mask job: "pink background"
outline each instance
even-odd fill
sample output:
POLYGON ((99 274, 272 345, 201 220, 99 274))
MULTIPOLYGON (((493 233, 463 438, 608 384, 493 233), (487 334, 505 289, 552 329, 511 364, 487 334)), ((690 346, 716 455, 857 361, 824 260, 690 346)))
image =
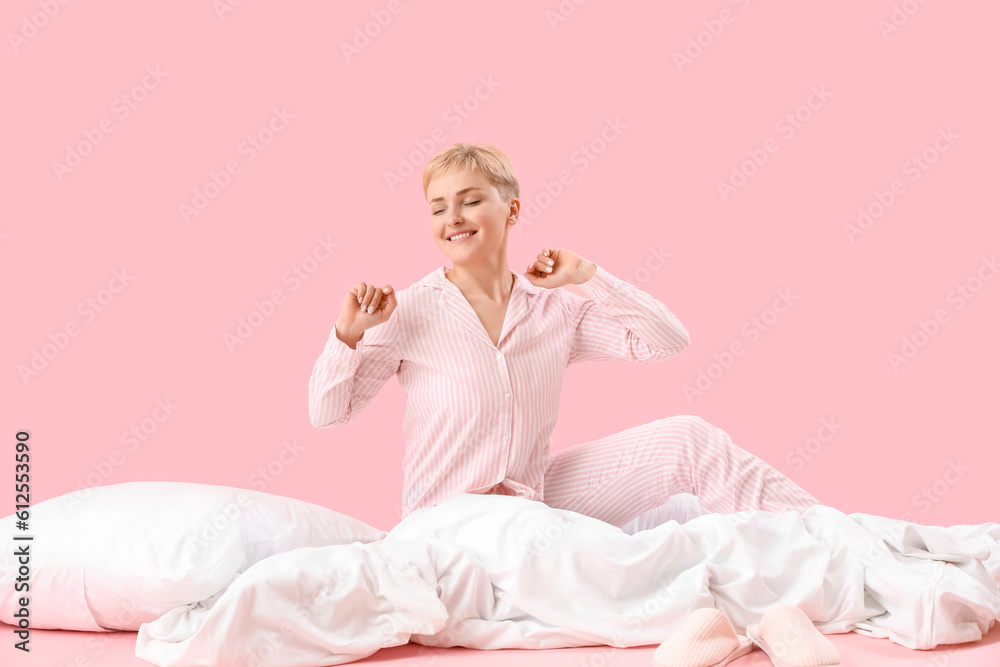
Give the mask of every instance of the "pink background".
POLYGON ((138 480, 178 480, 252 488, 326 505, 387 529, 400 518, 403 392, 394 378, 367 409, 345 426, 317 431, 307 419, 307 382, 349 288, 359 280, 404 288, 446 261, 434 245, 419 176, 428 158, 454 141, 489 142, 509 153, 520 179, 523 216, 509 243, 510 268, 519 273, 543 246, 568 248, 651 293, 676 313, 692 335, 689 350, 659 365, 589 363, 567 370, 555 451, 668 415, 697 414, 729 432, 736 443, 772 463, 830 506, 940 525, 1000 521, 996 503, 999 281, 982 263, 1000 252, 996 197, 1000 6, 991 3, 795 2, 630 3, 512 2, 487 7, 466 2, 242 2, 220 16, 215 3, 69 3, 49 19, 36 1, 15 0, 1 10, 7 52, 0 59, 6 101, 0 253, 3 308, 2 432, 11 453, 16 430, 31 431, 33 503, 84 487, 138 480), (939 308, 948 320, 897 370, 888 361, 939 308), (277 289, 282 301, 232 350, 224 337, 277 289), (852 241, 844 230, 896 180, 894 202, 852 241), (746 333, 784 288, 798 299, 754 340, 746 333), (23 379, 19 370, 71 325, 79 327, 38 374, 23 379), (725 198, 717 187, 753 155, 768 158, 725 198), (825 418, 843 425, 803 459, 794 452, 817 436, 825 418), (720 373, 710 365, 737 340, 745 351, 720 373), (685 397, 701 370, 717 376, 701 396, 685 397), (186 219, 181 210, 207 188, 207 207, 186 219), (367 26, 373 36, 350 56, 342 52, 367 26), (159 399, 177 406, 163 422, 151 421, 159 399), (77 308, 89 298, 106 300, 92 319, 77 308), (229 164, 238 169, 223 189, 209 185, 229 164), (122 443, 123 432, 148 427, 132 450, 122 443), (73 147, 88 154, 58 174, 73 147), (312 262, 320 237, 336 248, 312 262), (978 291, 958 308, 956 286, 978 291), (122 290, 112 277, 121 270, 131 277, 122 290), (912 159, 926 153, 926 169, 914 171, 912 159), (279 459, 292 441, 302 451, 279 459), (398 169, 412 153, 412 173, 398 169), (279 125, 275 109, 292 116, 279 125))

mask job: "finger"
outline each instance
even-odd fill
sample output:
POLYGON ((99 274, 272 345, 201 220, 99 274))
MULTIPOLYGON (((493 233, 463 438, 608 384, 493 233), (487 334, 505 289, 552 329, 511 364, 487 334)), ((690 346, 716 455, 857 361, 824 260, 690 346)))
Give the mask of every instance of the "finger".
POLYGON ((547 258, 542 255, 541 254, 536 262, 538 268, 537 269, 539 273, 550 273, 552 270, 553 261, 547 258))
POLYGON ((360 281, 355 287, 356 292, 359 305, 361 304, 363 299, 366 292, 366 283, 360 281))
POLYGON ((366 290, 363 297, 361 304, 361 308, 363 312, 367 312, 367 309, 370 303, 375 291, 375 286, 370 284, 366 284, 366 290))
POLYGON ((389 307, 395 308, 396 304, 396 297, 395 292, 391 286, 388 284, 383 287, 383 292, 385 295, 385 299, 389 307))
POLYGON ((372 314, 380 309, 380 303, 382 300, 383 292, 379 289, 373 289, 372 297, 369 303, 368 313, 372 314))

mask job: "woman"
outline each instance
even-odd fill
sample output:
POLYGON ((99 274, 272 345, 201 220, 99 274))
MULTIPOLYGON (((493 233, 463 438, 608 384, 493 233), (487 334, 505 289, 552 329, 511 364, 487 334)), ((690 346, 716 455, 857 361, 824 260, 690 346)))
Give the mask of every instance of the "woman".
POLYGON ((406 393, 403 515, 463 492, 518 495, 597 518, 632 532, 705 513, 761 509, 776 512, 808 508, 820 502, 769 465, 734 444, 726 432, 691 414, 667 417, 568 448, 552 457, 550 435, 556 423, 563 372, 569 364, 590 360, 662 361, 682 351, 690 341, 685 327, 660 301, 566 248, 544 248, 521 275, 508 269, 507 239, 520 211, 518 179, 506 154, 491 145, 457 143, 432 158, 424 169, 423 184, 433 239, 453 267, 440 266, 404 291, 359 281, 346 293, 336 325, 313 369, 309 385, 309 418, 318 429, 344 424, 361 411, 394 373, 406 393), (576 283, 590 298, 557 288, 576 283))

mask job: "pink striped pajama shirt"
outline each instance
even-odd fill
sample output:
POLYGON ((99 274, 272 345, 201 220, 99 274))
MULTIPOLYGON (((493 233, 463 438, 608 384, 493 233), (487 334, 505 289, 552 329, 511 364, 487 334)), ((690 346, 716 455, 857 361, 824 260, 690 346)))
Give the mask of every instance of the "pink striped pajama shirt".
POLYGON ((338 339, 333 329, 309 379, 309 417, 316 428, 343 425, 362 411, 394 373, 407 396, 403 426, 403 516, 462 492, 518 495, 622 525, 664 504, 675 494, 695 494, 705 511, 726 512, 759 508, 778 512, 821 504, 773 467, 733 444, 725 432, 690 414, 668 417, 564 449, 553 456, 551 434, 556 423, 564 369, 570 364, 585 361, 619 360, 647 363, 662 361, 682 351, 689 343, 688 333, 677 317, 652 296, 598 266, 595 276, 579 285, 589 298, 561 289, 534 286, 524 275, 516 274, 499 341, 494 345, 481 321, 458 287, 446 278, 443 264, 414 284, 396 292, 398 305, 389 320, 366 331, 354 350, 338 339))

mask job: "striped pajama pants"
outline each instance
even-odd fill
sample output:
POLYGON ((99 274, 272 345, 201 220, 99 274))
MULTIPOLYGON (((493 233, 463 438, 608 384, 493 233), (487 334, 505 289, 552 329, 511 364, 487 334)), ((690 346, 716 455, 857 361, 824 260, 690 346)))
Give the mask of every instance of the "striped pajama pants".
POLYGON ((554 455, 544 476, 542 501, 552 507, 575 511, 620 527, 630 534, 673 519, 682 522, 705 513, 729 513, 749 509, 760 509, 779 513, 791 510, 803 510, 822 503, 770 465, 734 444, 727 432, 694 415, 679 415, 661 419, 562 450, 554 455))

